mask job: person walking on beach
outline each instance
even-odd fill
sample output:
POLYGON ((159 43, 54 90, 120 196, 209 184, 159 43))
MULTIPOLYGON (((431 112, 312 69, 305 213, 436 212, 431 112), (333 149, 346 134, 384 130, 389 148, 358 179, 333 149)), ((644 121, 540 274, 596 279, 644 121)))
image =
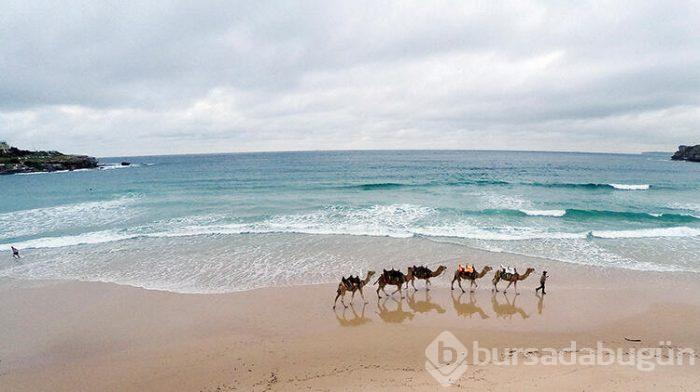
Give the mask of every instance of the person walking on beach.
POLYGON ((545 289, 545 284, 548 277, 547 272, 548 271, 543 271, 543 272, 540 279, 540 285, 536 290, 536 295, 539 290, 542 290, 542 294, 544 295, 546 294, 545 289))
POLYGON ((12 246, 11 247, 12 253, 13 258, 17 259, 21 258, 19 251, 16 247, 12 246))

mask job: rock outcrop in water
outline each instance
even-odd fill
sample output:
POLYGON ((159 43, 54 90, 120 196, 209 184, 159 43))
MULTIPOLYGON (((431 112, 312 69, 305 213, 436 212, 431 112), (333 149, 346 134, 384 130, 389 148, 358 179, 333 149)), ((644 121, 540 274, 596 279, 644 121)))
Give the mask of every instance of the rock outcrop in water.
POLYGON ((700 162, 700 145, 689 146, 682 145, 678 147, 678 151, 672 156, 671 160, 684 160, 689 161, 700 162))
POLYGON ((55 151, 34 151, 22 150, 15 147, 11 146, 4 142, 0 142, 0 175, 21 173, 46 172, 65 170, 88 169, 97 168, 97 159, 93 157, 81 155, 68 155, 55 151))

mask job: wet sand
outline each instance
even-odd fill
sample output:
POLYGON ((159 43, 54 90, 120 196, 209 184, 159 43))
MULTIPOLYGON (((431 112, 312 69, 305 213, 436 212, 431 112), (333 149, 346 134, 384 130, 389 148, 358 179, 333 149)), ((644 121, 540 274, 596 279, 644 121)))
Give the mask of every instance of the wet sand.
POLYGON ((443 388, 425 369, 425 348, 443 331, 451 331, 470 351, 475 340, 481 347, 508 354, 510 348, 535 348, 539 351, 510 354, 522 357, 518 365, 474 364, 469 354, 467 370, 451 388, 477 390, 696 390, 700 379, 698 365, 688 365, 691 355, 686 355, 683 366, 658 366, 648 373, 628 365, 595 366, 583 365, 564 366, 524 365, 526 357, 542 355, 539 349, 549 347, 564 353, 573 339, 581 347, 595 348, 599 340, 607 348, 628 350, 641 347, 687 349, 700 353, 700 302, 696 274, 650 273, 549 263, 550 278, 547 296, 535 296, 540 271, 518 285, 520 295, 491 294, 489 274, 474 293, 449 290, 452 268, 444 275, 434 279, 434 288, 428 293, 418 281, 418 292, 378 299, 373 285, 366 289, 366 306, 357 295, 351 307, 331 310, 336 285, 314 285, 262 289, 226 294, 181 294, 103 283, 14 281, 0 281, 0 389, 16 391, 145 391, 382 390, 434 390, 443 388))

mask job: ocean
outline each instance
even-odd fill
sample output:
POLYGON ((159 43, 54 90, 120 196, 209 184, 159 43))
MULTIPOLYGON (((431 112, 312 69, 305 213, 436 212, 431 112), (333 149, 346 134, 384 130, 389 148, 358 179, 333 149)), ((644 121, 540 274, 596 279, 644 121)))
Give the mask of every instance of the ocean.
POLYGON ((357 151, 349 152, 294 152, 100 158, 103 170, 95 170, 0 176, 0 225, 0 278, 105 281, 180 292, 225 292, 280 285, 335 282, 340 275, 387 267, 458 259, 470 248, 547 258, 557 262, 639 270, 700 272, 700 164, 669 161, 669 154, 612 154, 484 151, 357 151), (18 263, 11 258, 10 244, 20 248, 24 257, 18 263), (132 166, 119 166, 122 160, 132 161, 132 166))

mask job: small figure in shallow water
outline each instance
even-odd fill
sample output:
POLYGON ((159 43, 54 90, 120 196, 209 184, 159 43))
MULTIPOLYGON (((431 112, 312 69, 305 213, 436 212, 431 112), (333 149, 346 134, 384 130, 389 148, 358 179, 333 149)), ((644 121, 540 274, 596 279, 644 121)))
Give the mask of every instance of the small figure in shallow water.
POLYGON ((13 258, 17 259, 21 258, 19 251, 16 247, 12 246, 11 245, 12 254, 13 258))

